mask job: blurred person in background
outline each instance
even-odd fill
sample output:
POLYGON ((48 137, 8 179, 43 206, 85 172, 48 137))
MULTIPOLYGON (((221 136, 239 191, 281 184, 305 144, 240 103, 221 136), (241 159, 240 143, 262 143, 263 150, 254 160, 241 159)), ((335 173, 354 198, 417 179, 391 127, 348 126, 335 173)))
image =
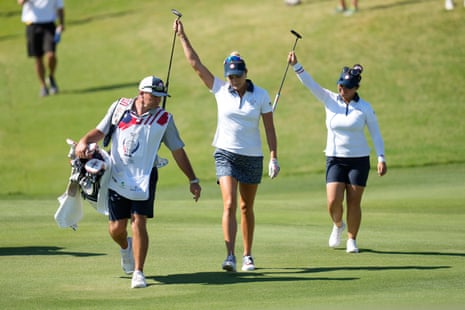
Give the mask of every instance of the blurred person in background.
POLYGON ((353 15, 354 13, 358 12, 359 9, 358 4, 358 0, 351 0, 352 5, 353 6, 349 8, 346 4, 346 0, 339 0, 339 3, 337 9, 336 7, 336 12, 338 13, 342 13, 347 16, 353 15))
POLYGON ((40 83, 40 96, 45 96, 58 93, 59 89, 55 79, 55 74, 57 63, 56 47, 61 34, 65 30, 64 19, 65 13, 63 0, 18 0, 18 4, 22 6, 22 14, 21 21, 26 24, 27 56, 35 58, 35 70, 40 83), (47 66, 45 65, 44 58, 46 58, 47 66), (58 18, 58 25, 54 24, 58 18), (47 69, 48 71, 48 77, 46 82, 47 69))
MULTIPOLYGON (((445 9, 448 10, 453 10, 455 8, 455 4, 453 0, 445 0, 445 9)), ((465 0, 464 2, 464 8, 465 6, 465 0)))

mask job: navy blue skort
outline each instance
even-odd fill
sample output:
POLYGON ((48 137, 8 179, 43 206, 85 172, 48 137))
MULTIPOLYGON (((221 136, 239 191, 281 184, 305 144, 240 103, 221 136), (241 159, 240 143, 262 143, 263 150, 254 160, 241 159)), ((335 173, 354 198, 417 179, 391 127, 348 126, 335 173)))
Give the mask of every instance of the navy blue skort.
POLYGON ((216 170, 216 175, 217 179, 223 176, 231 176, 238 180, 240 183, 253 184, 259 184, 261 181, 263 170, 263 156, 248 156, 236 154, 222 149, 215 149, 214 155, 216 170))

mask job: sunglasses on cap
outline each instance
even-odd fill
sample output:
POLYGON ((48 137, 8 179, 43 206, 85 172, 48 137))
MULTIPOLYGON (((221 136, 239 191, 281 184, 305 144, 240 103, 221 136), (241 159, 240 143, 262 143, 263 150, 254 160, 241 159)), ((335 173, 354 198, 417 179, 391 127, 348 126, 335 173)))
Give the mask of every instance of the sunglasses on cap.
POLYGON ((224 64, 234 62, 244 62, 242 58, 240 56, 234 55, 230 55, 232 56, 228 56, 224 61, 224 64))
POLYGON ((164 85, 148 85, 143 87, 145 88, 143 89, 148 88, 149 88, 157 92, 165 92, 166 88, 165 89, 164 85))
POLYGON ((358 77, 363 72, 363 68, 361 65, 357 64, 353 66, 353 68, 346 67, 348 66, 343 67, 342 73, 347 73, 352 76, 354 77, 358 77))

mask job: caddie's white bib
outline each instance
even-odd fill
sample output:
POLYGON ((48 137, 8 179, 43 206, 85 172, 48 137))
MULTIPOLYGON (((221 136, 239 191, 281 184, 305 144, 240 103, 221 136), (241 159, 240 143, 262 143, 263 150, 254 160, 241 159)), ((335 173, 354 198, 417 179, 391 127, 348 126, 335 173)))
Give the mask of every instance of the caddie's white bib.
POLYGON ((115 191, 126 198, 133 200, 145 200, 149 198, 149 192, 150 174, 154 166, 154 162, 163 136, 167 127, 171 115, 160 107, 150 111, 138 117, 134 112, 127 110, 118 124, 112 138, 112 146, 111 151, 113 160, 109 188, 115 191))

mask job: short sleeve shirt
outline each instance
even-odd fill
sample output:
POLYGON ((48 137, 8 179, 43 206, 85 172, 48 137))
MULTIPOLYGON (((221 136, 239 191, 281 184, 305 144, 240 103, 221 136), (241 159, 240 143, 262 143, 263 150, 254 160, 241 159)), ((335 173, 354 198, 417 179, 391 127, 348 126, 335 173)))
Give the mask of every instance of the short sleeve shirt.
POLYGON ((216 77, 211 91, 214 95, 216 99, 218 112, 218 119, 216 131, 212 145, 217 148, 223 149, 233 153, 248 156, 263 156, 261 138, 259 128, 259 121, 262 114, 268 113, 272 112, 271 102, 268 93, 263 89, 255 85, 248 79, 248 88, 242 98, 232 88, 228 83, 216 77))
POLYGON ((21 20, 25 23, 45 23, 54 22, 56 19, 56 13, 58 9, 64 8, 64 4, 63 0, 29 0, 24 3, 22 10, 22 15, 21 20))

